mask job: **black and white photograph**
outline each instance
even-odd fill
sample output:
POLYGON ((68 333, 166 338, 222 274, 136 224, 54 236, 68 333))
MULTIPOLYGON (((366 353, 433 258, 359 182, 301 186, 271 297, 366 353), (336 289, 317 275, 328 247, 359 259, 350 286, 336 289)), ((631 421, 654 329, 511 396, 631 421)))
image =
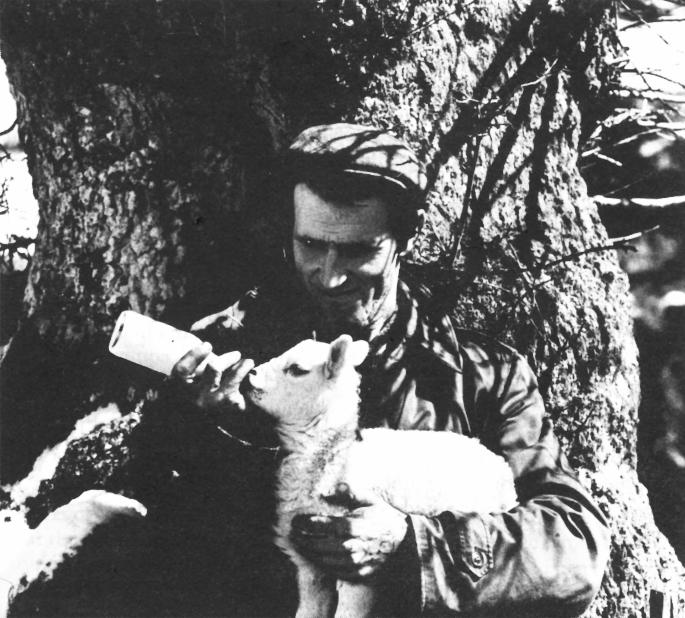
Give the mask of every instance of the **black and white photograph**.
POLYGON ((685 0, 0 0, 0 618, 350 618, 452 616, 487 618, 685 618, 685 0))

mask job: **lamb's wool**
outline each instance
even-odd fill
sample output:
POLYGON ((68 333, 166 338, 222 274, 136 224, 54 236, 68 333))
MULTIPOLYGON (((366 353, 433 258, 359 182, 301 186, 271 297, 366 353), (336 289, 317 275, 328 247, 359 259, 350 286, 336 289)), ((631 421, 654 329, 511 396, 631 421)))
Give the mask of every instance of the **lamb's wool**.
MULTIPOLYGON (((513 507, 516 500, 512 472, 504 460, 488 450, 475 439, 449 432, 397 431, 386 429, 365 429, 358 440, 359 375, 355 370, 368 351, 368 345, 343 336, 331 344, 312 341, 302 342, 282 355, 256 368, 250 378, 250 399, 274 418, 282 446, 287 453, 278 471, 278 521, 276 527, 277 541, 297 566, 300 586, 300 616, 317 614, 327 605, 305 597, 315 594, 326 595, 312 565, 297 554, 289 539, 292 518, 296 513, 345 515, 348 511, 338 503, 334 504, 324 498, 338 493, 343 486, 349 498, 368 503, 386 502, 406 514, 433 515, 444 511, 493 512, 513 507)), ((364 610, 353 603, 346 606, 362 614, 364 610)), ((341 587, 339 607, 346 602, 341 587)))
POLYGON ((478 440, 455 433, 419 431, 395 431, 387 429, 367 429, 362 432, 362 440, 352 444, 348 453, 343 479, 358 499, 387 502, 397 509, 407 514, 436 515, 444 511, 485 513, 505 510, 517 504, 512 472, 505 461, 484 447, 478 440))

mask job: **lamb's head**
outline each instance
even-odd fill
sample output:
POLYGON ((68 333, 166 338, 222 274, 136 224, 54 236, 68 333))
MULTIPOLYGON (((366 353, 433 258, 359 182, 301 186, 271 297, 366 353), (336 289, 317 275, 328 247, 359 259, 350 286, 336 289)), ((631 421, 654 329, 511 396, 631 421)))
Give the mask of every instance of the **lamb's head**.
POLYGON ((247 395, 250 400, 272 417, 279 424, 303 427, 309 426, 326 413, 345 407, 356 418, 356 406, 358 399, 359 375, 354 368, 362 363, 368 352, 368 343, 364 341, 353 341, 349 335, 343 335, 330 344, 309 340, 302 341, 283 354, 253 369, 248 378, 249 388, 247 395))

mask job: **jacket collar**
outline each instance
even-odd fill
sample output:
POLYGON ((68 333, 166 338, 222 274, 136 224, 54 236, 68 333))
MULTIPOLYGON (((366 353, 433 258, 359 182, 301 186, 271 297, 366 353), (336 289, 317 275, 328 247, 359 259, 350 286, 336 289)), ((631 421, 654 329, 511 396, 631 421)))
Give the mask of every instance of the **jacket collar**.
POLYGON ((430 295, 428 291, 409 287, 405 282, 400 281, 398 288, 398 309, 393 323, 386 333, 371 344, 375 356, 383 358, 386 364, 396 362, 404 356, 407 350, 421 351, 435 357, 454 371, 460 372, 462 367, 458 340, 450 318, 445 314, 440 315, 430 310, 430 295))

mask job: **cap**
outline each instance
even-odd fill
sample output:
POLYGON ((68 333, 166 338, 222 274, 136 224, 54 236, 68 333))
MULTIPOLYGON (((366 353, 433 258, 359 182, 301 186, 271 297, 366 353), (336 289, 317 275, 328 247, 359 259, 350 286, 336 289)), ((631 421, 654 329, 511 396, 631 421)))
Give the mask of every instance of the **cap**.
POLYGON ((426 185, 426 178, 422 167, 413 151, 406 143, 384 130, 375 127, 346 123, 336 123, 311 127, 300 133, 289 148, 288 157, 298 159, 303 164, 316 165, 318 169, 341 172, 346 174, 380 178, 407 191, 424 193, 426 185))

